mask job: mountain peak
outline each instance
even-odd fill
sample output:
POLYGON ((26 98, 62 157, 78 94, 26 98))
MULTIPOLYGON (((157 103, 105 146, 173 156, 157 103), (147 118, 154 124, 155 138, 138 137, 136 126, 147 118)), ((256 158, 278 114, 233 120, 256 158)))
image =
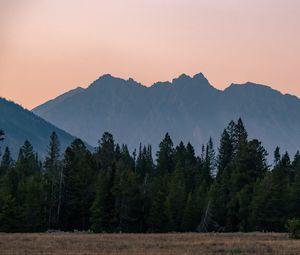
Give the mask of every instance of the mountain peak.
POLYGON ((198 73, 193 76, 193 79, 199 80, 203 80, 208 82, 207 78, 206 78, 202 72, 198 73))
POLYGON ((192 79, 191 77, 184 73, 182 74, 178 77, 173 79, 172 82, 173 83, 184 82, 188 81, 192 79))
POLYGON ((201 152, 202 145, 211 136, 217 139, 224 127, 230 120, 241 117, 249 127, 251 137, 257 137, 265 143, 268 150, 272 151, 277 145, 284 149, 292 152, 299 147, 300 135, 299 131, 300 119, 300 100, 285 96, 265 86, 246 81, 243 85, 233 84, 224 92, 214 88, 207 80, 201 72, 192 76, 183 74, 171 82, 159 82, 152 85, 151 89, 142 89, 134 83, 133 79, 125 79, 115 78, 110 75, 104 75, 93 83, 93 89, 88 88, 85 91, 60 102, 56 100, 55 105, 46 112, 35 110, 41 116, 56 125, 96 146, 100 134, 106 131, 113 133, 116 141, 128 144, 131 149, 137 148, 140 143, 158 145, 162 136, 167 132, 184 141, 190 141, 197 145, 196 151, 201 152), (74 109, 78 109, 75 116, 74 109))
POLYGON ((261 89, 275 91, 274 89, 269 86, 248 81, 248 82, 243 83, 239 84, 237 83, 233 83, 226 89, 225 88, 225 92, 227 90, 238 89, 248 88, 255 89, 261 89))
POLYGON ((106 80, 115 79, 117 78, 111 75, 112 74, 106 73, 108 74, 104 74, 99 77, 98 80, 106 80))

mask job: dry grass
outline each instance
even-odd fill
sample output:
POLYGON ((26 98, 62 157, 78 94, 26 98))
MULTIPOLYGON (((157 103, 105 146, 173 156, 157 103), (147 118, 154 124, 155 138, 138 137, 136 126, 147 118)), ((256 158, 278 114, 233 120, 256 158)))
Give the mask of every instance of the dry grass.
POLYGON ((258 233, 244 234, 240 233, 232 234, 95 234, 73 233, 43 233, 39 234, 0 234, 0 255, 26 254, 30 255, 41 254, 51 254, 64 255, 68 254, 81 255, 116 255, 114 254, 127 255, 153 255, 172 254, 176 255, 199 254, 207 255, 212 254, 249 254, 256 255, 267 254, 296 255, 300 254, 300 241, 293 240, 289 240, 286 234, 268 234, 258 233))

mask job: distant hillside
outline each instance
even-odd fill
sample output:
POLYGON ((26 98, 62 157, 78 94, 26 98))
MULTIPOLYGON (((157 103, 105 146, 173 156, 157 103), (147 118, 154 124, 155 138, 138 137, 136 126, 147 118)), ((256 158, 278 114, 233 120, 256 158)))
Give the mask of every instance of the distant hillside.
POLYGON ((5 146, 9 147, 15 158, 17 157, 19 148, 21 147, 26 139, 30 141, 34 148, 39 154, 42 158, 45 154, 49 143, 49 138, 52 132, 55 131, 59 137, 61 145, 61 149, 64 150, 71 142, 75 137, 62 130, 58 128, 29 111, 14 103, 6 100, 7 99, 0 98, 0 129, 3 129, 5 133, 5 138, 4 142, 0 144, 3 153, 5 146))
POLYGON ((125 80, 106 75, 99 78, 86 89, 80 89, 79 93, 70 92, 65 94, 65 99, 60 97, 51 101, 51 108, 48 103, 35 108, 33 112, 61 128, 76 136, 80 137, 95 146, 103 131, 110 131, 119 143, 127 143, 131 149, 137 148, 140 142, 145 144, 150 143, 156 147, 165 133, 169 132, 177 144, 181 139, 185 142, 190 141, 195 147, 196 151, 200 152, 202 144, 207 142, 210 136, 214 139, 215 143, 219 140, 223 127, 227 125, 230 120, 242 117, 249 132, 249 136, 261 139, 271 155, 276 145, 293 153, 300 148, 300 100, 294 96, 284 95, 266 86, 250 83, 239 85, 234 83, 224 91, 216 90, 201 73, 191 77, 184 74, 170 82, 159 82, 147 88, 131 79, 125 80))

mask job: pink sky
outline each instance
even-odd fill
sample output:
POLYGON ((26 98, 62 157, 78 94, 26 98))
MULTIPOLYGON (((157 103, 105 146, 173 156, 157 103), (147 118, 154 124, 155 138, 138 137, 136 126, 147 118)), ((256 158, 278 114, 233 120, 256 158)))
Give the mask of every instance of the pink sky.
POLYGON ((233 83, 241 83, 251 81, 268 85, 283 92, 300 96, 300 1, 294 0, 142 0, 0 0, 0 96, 10 99, 30 109, 66 91, 79 86, 85 87, 102 74, 107 73, 127 79, 131 77, 149 86, 154 82, 169 80, 183 73, 192 75, 201 71, 215 87, 223 89, 233 83))

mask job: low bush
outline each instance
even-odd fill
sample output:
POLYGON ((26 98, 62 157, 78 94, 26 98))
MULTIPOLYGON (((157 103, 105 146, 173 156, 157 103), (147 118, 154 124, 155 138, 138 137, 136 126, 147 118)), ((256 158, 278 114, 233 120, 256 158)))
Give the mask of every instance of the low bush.
POLYGON ((289 233, 290 238, 296 239, 300 239, 300 219, 296 218, 288 220, 287 227, 287 229, 289 233))

